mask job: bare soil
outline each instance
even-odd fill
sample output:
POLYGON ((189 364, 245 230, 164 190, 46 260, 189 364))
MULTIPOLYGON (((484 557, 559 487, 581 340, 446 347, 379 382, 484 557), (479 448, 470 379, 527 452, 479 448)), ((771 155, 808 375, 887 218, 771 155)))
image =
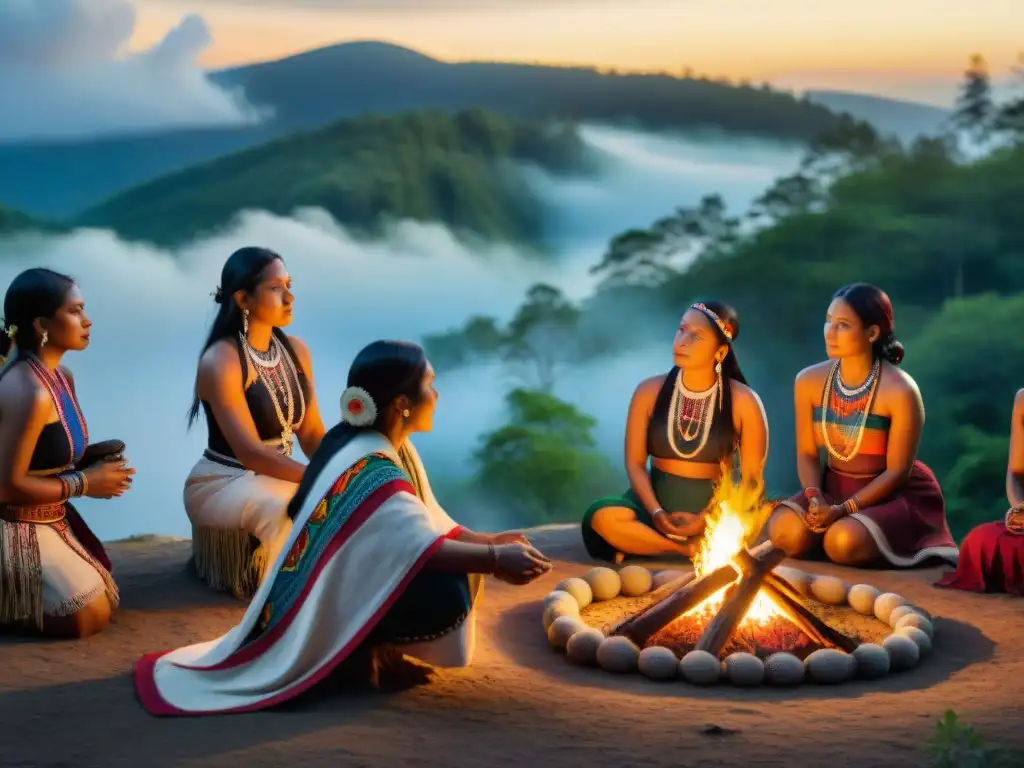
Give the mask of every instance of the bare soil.
POLYGON ((902 594, 935 615, 935 653, 913 671, 874 682, 853 682, 838 687, 806 685, 796 689, 695 688, 680 681, 665 683, 573 666, 550 648, 540 626, 543 597, 564 577, 582 575, 590 566, 575 526, 536 530, 533 540, 557 562, 553 572, 535 584, 519 588, 488 580, 479 622, 477 656, 470 669, 436 673, 431 683, 395 694, 335 691, 319 693, 274 711, 212 718, 160 719, 148 716, 135 700, 130 671, 143 653, 214 638, 232 627, 245 608, 229 596, 210 593, 187 569, 190 543, 143 539, 110 546, 124 602, 110 628, 80 643, 0 637, 0 763, 7 766, 429 766, 585 766, 589 768, 743 766, 926 766, 923 745, 946 708, 954 709, 989 741, 1024 749, 1024 600, 947 591, 931 586, 943 569, 860 572, 817 563, 794 565, 902 594))

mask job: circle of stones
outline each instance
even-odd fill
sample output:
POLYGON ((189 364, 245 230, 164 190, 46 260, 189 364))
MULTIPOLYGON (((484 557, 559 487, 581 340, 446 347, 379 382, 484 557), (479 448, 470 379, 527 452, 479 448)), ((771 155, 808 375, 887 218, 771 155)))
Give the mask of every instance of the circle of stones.
POLYGON ((804 660, 783 651, 763 660, 745 651, 731 654, 722 661, 705 651, 691 651, 678 661, 670 649, 657 646, 640 649, 626 637, 604 636, 599 628, 587 626, 580 617, 580 611, 592 602, 612 600, 621 595, 639 597, 684 574, 681 570, 652 572, 638 565, 630 565, 619 571, 606 567, 594 567, 583 576, 565 579, 544 600, 543 627, 553 649, 564 652, 571 663, 599 667, 618 674, 638 672, 656 681, 681 679, 692 684, 706 686, 724 682, 746 687, 763 685, 793 686, 807 681, 832 685, 854 679, 877 679, 913 668, 932 651, 934 629, 930 614, 894 592, 883 592, 868 584, 849 585, 835 577, 813 574, 783 565, 774 570, 803 596, 831 606, 848 606, 861 615, 872 616, 894 630, 881 644, 864 643, 851 654, 835 649, 818 649, 804 660), (621 574, 628 572, 634 588, 624 592, 621 574), (638 577, 644 588, 637 591, 638 577))

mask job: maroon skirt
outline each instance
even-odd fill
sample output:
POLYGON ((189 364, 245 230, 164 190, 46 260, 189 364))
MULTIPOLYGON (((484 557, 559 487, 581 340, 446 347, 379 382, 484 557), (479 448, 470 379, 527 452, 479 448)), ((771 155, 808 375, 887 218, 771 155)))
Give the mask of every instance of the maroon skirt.
MULTIPOLYGON (((888 498, 870 507, 864 507, 850 516, 862 524, 868 530, 881 554, 890 565, 902 568, 914 567, 932 558, 943 559, 955 565, 958 559, 958 551, 946 520, 944 497, 938 482, 931 470, 920 461, 915 461, 910 476, 904 485, 888 498)), ((851 477, 826 469, 823 475, 821 491, 830 505, 844 502, 871 482, 872 477, 851 477)), ((802 492, 781 503, 803 514, 808 511, 808 501, 802 492)))
POLYGON ((937 586, 981 593, 990 592, 1003 592, 1018 596, 1024 596, 1024 536, 1008 533, 1004 520, 979 525, 971 530, 963 542, 957 570, 946 574, 937 582, 937 586))

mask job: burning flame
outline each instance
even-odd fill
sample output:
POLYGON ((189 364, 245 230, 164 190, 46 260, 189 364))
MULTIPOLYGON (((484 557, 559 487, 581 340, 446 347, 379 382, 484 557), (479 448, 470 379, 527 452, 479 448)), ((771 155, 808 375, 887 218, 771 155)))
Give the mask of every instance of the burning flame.
MULTIPOLYGON (((761 489, 736 483, 731 472, 723 472, 722 479, 717 489, 706 519, 706 525, 699 551, 693 559, 697 577, 703 576, 722 566, 729 564, 740 550, 751 543, 760 532, 772 508, 763 502, 761 489)), ((783 615, 771 599, 761 591, 755 598, 741 624, 754 623, 764 625, 774 618, 783 615)), ((726 589, 721 590, 690 611, 686 615, 703 614, 709 619, 721 608, 726 589)))

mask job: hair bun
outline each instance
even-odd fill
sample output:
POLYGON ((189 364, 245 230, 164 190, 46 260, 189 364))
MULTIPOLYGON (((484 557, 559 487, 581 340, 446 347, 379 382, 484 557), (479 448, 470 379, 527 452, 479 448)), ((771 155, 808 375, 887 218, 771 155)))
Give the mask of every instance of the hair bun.
POLYGON ((216 304, 224 304, 224 293, 221 287, 219 285, 211 294, 216 304))
POLYGON ((900 365, 905 355, 905 349, 901 342, 896 338, 894 334, 889 334, 882 343, 880 348, 881 356, 893 365, 900 365))

